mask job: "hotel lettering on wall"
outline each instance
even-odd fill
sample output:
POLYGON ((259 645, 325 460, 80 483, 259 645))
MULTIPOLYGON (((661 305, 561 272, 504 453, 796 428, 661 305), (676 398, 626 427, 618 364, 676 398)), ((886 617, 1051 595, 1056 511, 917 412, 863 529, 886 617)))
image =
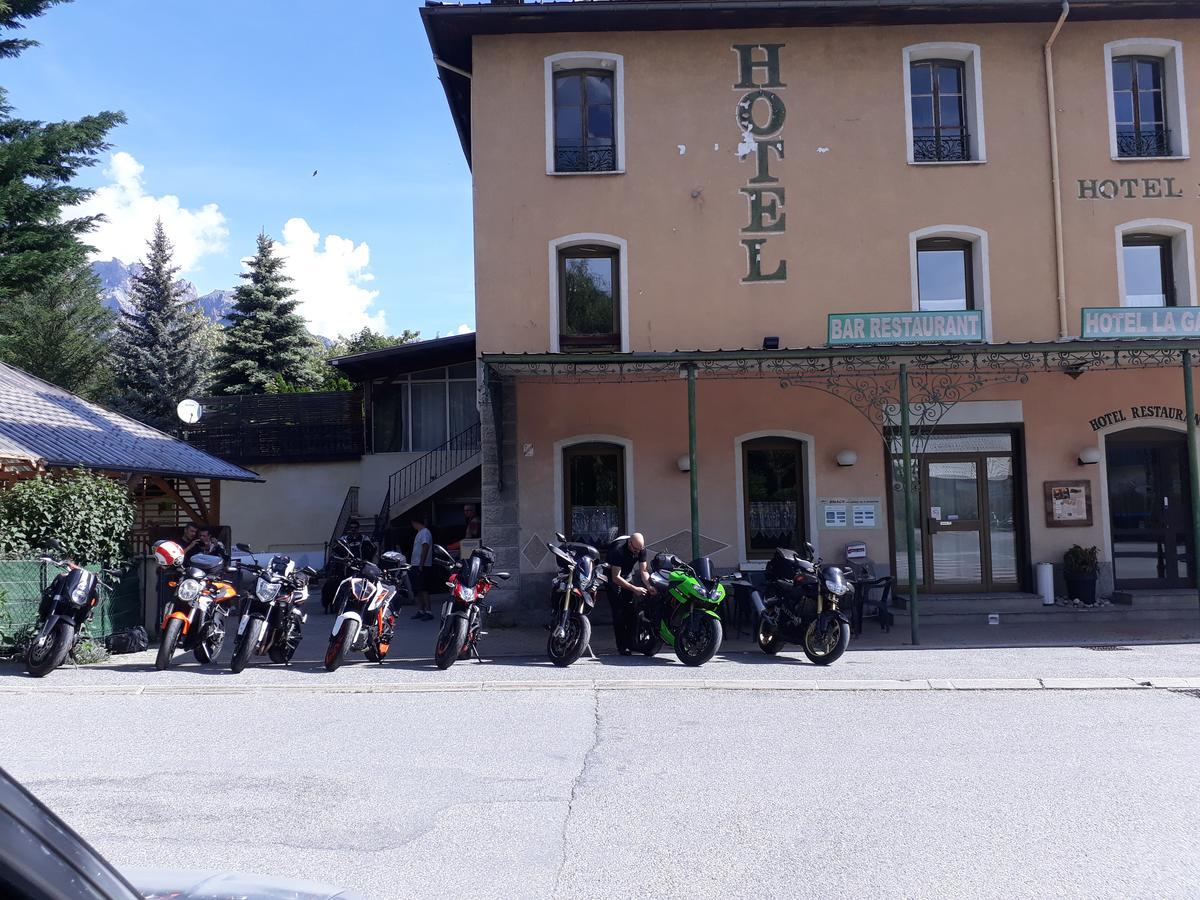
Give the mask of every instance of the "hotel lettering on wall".
POLYGON ((738 79, 732 88, 745 91, 736 104, 736 119, 742 136, 738 148, 738 158, 743 161, 752 153, 756 161, 756 172, 739 191, 748 199, 749 221, 741 229, 741 242, 746 252, 746 273, 742 279, 743 284, 782 282, 787 280, 787 261, 781 258, 771 271, 764 271, 763 252, 771 236, 783 234, 786 226, 785 206, 785 190, 771 170, 772 155, 776 161, 784 159, 784 142, 782 131, 786 118, 786 107, 779 91, 787 87, 781 80, 780 51, 785 44, 736 44, 731 47, 737 58, 738 79))
POLYGON ((1200 337, 1200 307, 1134 307, 1086 308, 1082 309, 1081 336, 1086 339, 1145 337, 1200 337))
MULTIPOLYGON (((1131 406, 1127 409, 1115 409, 1089 420, 1089 424, 1094 433, 1113 425, 1143 419, 1154 419, 1181 422, 1186 422, 1186 414, 1183 408, 1152 404, 1140 404, 1131 406)), ((1200 413, 1196 413, 1196 423, 1200 426, 1200 413)))

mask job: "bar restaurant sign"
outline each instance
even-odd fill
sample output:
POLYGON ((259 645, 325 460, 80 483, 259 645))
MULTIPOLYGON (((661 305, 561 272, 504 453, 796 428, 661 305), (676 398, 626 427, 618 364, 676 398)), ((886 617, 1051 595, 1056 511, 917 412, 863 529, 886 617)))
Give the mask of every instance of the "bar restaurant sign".
POLYGON ((1095 339, 1137 337, 1159 337, 1163 338, 1200 337, 1200 307, 1119 307, 1115 308, 1083 308, 1082 313, 1081 337, 1095 339))
POLYGON ((934 312, 886 312, 829 314, 827 346, 916 344, 939 343, 980 343, 984 342, 982 312, 974 310, 934 312))

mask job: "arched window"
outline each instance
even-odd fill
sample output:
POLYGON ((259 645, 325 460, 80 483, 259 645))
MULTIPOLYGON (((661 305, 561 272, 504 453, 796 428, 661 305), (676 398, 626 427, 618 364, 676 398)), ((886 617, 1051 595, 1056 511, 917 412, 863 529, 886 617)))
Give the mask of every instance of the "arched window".
POLYGON ((903 49, 907 159, 912 164, 978 163, 986 160, 980 56, 980 47, 974 44, 951 42, 913 44, 903 49))
POLYGON ((745 543, 743 549, 747 560, 768 559, 778 547, 802 549, 807 538, 806 456, 804 442, 786 437, 765 436, 741 442, 742 498, 745 543))
POLYGON ((1119 225, 1116 230, 1119 293, 1121 305, 1135 307, 1163 307, 1196 305, 1196 292, 1192 225, 1186 222, 1162 219, 1143 219, 1119 225))
POLYGON ((594 350, 628 352, 628 276, 627 243, 614 235, 579 233, 550 241, 550 348, 552 352, 594 350))
POLYGON ((912 305, 913 311, 937 311, 976 310, 982 313, 982 326, 985 339, 991 341, 990 281, 988 255, 988 237, 986 231, 968 226, 948 224, 928 227, 910 233, 909 240, 911 274, 912 305))
POLYGON ((1114 41, 1104 45, 1108 95, 1107 99, 1111 158, 1116 159, 1156 158, 1187 156, 1189 143, 1181 42, 1169 39, 1137 38, 1114 41))
POLYGON ((622 172, 624 167, 623 98, 623 58, 618 54, 582 51, 556 54, 545 58, 547 174, 601 174, 622 172))
POLYGON ((614 537, 632 530, 633 524, 630 506, 632 494, 631 443, 628 439, 603 435, 583 435, 555 443, 555 478, 559 507, 556 523, 568 538, 601 547, 614 537))

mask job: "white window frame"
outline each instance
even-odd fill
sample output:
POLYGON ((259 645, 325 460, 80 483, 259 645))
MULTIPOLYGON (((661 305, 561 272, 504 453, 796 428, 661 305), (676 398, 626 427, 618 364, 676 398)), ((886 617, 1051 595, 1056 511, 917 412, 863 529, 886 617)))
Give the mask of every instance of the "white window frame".
POLYGON ((734 438, 734 453, 733 457, 737 524, 737 553, 741 569, 756 571, 765 569, 768 560, 759 559, 753 560, 748 559, 745 519, 744 444, 762 438, 781 438, 796 441, 804 445, 803 457, 806 470, 804 474, 806 531, 808 540, 820 554, 820 535, 817 528, 816 453, 816 441, 812 435, 784 429, 768 429, 743 434, 734 438))
POLYGON ((1109 42, 1104 45, 1104 65, 1110 151, 1111 160, 1118 162, 1144 162, 1150 160, 1189 159, 1189 141, 1182 44, 1179 40, 1155 38, 1131 38, 1109 42), (1171 138, 1172 155, 1163 157, 1122 157, 1118 155, 1112 72, 1112 58, 1132 55, 1153 56, 1164 60, 1163 82, 1166 93, 1166 116, 1171 138))
POLYGON ((982 312, 984 341, 991 343, 992 339, 992 325, 988 234, 985 230, 965 225, 944 224, 919 229, 909 234, 910 281, 912 311, 920 311, 920 302, 917 249, 919 241, 934 238, 950 238, 968 242, 972 247, 972 258, 973 298, 976 304, 976 309, 982 312))
POLYGON ((906 156, 908 164, 919 166, 974 165, 987 163, 980 46, 972 43, 952 42, 927 42, 904 47, 902 52, 903 72, 906 156), (949 59, 964 62, 964 103, 970 140, 971 160, 946 160, 916 161, 914 157, 912 112, 911 64, 932 59, 949 59))
POLYGON ((561 176, 603 176, 625 174, 625 123, 624 62, 622 54, 597 51, 569 51, 544 57, 546 171, 548 175, 561 176), (602 69, 614 72, 614 123, 616 143, 616 166, 614 170, 599 172, 558 172, 555 167, 554 75, 559 72, 569 71, 575 69, 602 69))
POLYGON ((1175 280, 1176 306, 1197 306, 1197 288, 1193 231, 1193 225, 1183 221, 1158 218, 1145 218, 1116 225, 1115 236, 1119 305, 1123 307, 1127 305, 1124 263, 1124 237, 1130 234, 1153 234, 1167 237, 1171 240, 1172 262, 1172 273, 1175 280))
POLYGON ((626 240, 614 235, 598 233, 577 233, 553 239, 549 243, 549 296, 550 352, 560 352, 559 297, 559 274, 558 260, 560 251, 581 245, 598 245, 616 250, 618 257, 618 297, 620 330, 620 353, 630 352, 629 325, 628 246, 626 240))
POLYGON ((573 446, 590 443, 603 443, 623 447, 626 519, 625 532, 631 534, 636 531, 634 501, 636 494, 634 487, 633 442, 630 438, 607 434, 581 434, 555 441, 553 445, 554 467, 555 529, 557 533, 566 534, 564 517, 565 501, 565 476, 563 466, 563 451, 573 446))
MULTIPOLYGON (((441 383, 445 385, 445 424, 447 441, 455 436, 451 428, 451 416, 450 385, 457 383, 479 384, 478 375, 474 378, 449 375, 449 369, 461 364, 454 364, 446 366, 434 366, 427 369, 372 381, 372 386, 405 386, 404 405, 401 441, 402 449, 397 451, 375 451, 375 424, 374 397, 371 398, 371 454, 381 453, 426 453, 436 448, 412 450, 412 393, 413 376, 441 368, 445 373, 441 379, 415 379, 418 384, 434 384, 441 383)), ((479 409, 478 396, 475 409, 479 409)))

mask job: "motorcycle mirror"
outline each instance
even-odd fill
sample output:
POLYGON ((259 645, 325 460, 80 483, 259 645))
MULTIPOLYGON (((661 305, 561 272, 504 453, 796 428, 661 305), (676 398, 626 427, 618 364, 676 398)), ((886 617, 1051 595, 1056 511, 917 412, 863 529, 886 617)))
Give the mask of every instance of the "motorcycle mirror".
POLYGON ((507 580, 511 577, 510 573, 506 572, 496 572, 493 577, 503 580, 507 580))
POLYGON ((556 532, 555 536, 560 543, 566 543, 567 539, 564 534, 560 532, 556 532))
POLYGON ((316 570, 310 566, 305 566, 302 570, 303 573, 308 575, 311 577, 315 577, 317 574, 316 570))
POLYGON ((252 552, 251 548, 248 544, 244 543, 236 543, 235 548, 240 551, 247 553, 251 553, 252 552))

